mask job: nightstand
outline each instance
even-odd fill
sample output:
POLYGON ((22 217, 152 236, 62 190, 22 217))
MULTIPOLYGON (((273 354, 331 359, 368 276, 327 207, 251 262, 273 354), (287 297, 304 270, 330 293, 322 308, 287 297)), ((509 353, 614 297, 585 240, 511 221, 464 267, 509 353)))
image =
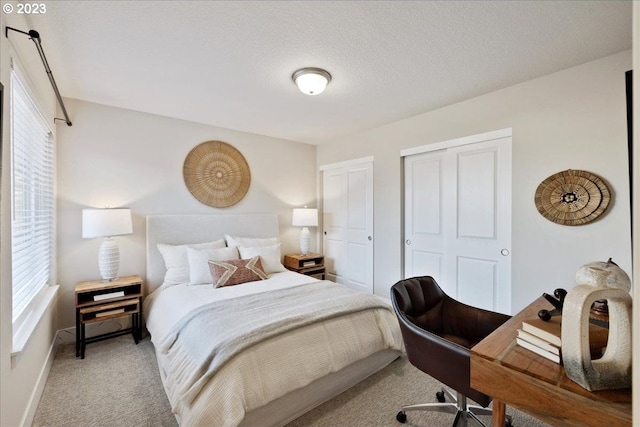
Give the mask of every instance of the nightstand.
POLYGON ((284 255, 284 264, 287 269, 302 274, 316 277, 324 280, 325 278, 324 256, 320 254, 312 253, 305 255, 296 254, 284 255))
POLYGON ((139 275, 131 275, 108 281, 99 280, 78 282, 75 289, 76 323, 76 357, 84 358, 86 344, 126 334, 131 333, 136 344, 141 339, 142 331, 142 318, 141 309, 143 293, 143 281, 139 275), (111 319, 126 317, 131 315, 131 327, 116 331, 87 338, 85 334, 85 324, 100 322, 111 319))

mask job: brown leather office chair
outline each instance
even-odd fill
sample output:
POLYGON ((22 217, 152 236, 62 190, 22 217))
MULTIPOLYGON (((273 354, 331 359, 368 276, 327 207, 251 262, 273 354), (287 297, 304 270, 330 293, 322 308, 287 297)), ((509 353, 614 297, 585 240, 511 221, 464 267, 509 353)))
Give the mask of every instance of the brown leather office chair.
MULTIPOLYGON (((451 298, 445 294, 432 277, 424 276, 399 281, 391 289, 391 300, 399 322, 409 362, 416 367, 456 391, 456 398, 444 388, 435 395, 440 403, 421 404, 404 406, 397 416, 397 420, 402 423, 406 422, 406 411, 435 411, 456 414, 453 427, 459 423, 466 425, 467 419, 471 418, 483 425, 476 415, 490 415, 492 410, 487 407, 491 401, 490 397, 470 387, 470 348, 483 339, 510 318, 509 316, 465 305, 451 298), (481 406, 467 404, 467 397, 473 400, 481 406), (452 403, 446 403, 445 395, 449 397, 452 403)), ((511 425, 511 417, 507 416, 507 425, 511 425)))

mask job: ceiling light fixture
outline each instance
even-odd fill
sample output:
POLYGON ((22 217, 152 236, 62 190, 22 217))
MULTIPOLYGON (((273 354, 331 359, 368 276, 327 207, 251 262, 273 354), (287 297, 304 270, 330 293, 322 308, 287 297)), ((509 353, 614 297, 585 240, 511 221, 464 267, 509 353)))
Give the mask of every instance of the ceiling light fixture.
POLYGON ((311 67, 307 67, 298 70, 293 73, 292 78, 300 91, 307 95, 317 95, 323 92, 328 84, 331 80, 331 75, 323 69, 311 67))

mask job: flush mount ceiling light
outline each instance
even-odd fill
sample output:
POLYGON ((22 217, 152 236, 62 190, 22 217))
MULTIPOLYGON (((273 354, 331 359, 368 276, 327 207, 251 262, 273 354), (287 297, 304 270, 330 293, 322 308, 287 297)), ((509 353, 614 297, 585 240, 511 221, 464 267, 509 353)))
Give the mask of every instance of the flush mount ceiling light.
POLYGON ((308 95, 317 95, 323 92, 328 84, 331 80, 331 75, 323 69, 311 67, 307 67, 298 70, 293 73, 292 78, 301 92, 308 95))

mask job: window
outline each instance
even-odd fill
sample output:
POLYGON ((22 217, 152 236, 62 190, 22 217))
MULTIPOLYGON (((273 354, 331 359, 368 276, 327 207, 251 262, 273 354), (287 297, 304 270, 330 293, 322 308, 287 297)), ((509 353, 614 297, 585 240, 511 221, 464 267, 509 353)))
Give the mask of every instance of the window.
POLYGON ((28 317, 41 294, 51 279, 53 268, 55 203, 54 198, 54 139, 49 127, 38 110, 24 80, 14 67, 11 72, 11 198, 12 262, 12 316, 14 336, 28 317))

